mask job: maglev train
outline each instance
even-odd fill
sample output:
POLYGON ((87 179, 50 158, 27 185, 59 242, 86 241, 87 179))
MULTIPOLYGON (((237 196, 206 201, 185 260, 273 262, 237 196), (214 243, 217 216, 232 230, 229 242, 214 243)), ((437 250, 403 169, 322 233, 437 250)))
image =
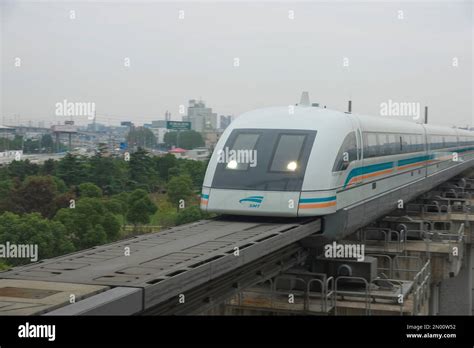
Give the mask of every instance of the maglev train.
POLYGON ((219 140, 210 159, 203 184, 201 199, 201 210, 224 214, 287 217, 323 216, 323 232, 332 237, 340 237, 352 232, 461 172, 474 164, 474 132, 455 128, 443 127, 384 117, 374 117, 311 106, 298 105, 291 107, 270 107, 244 113, 227 128, 219 140))

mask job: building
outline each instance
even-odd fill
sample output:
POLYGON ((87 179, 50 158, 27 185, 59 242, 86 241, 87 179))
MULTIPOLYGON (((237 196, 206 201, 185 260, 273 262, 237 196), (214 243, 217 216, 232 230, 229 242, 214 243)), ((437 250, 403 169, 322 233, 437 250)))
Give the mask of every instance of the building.
POLYGON ((207 108, 203 100, 197 101, 193 99, 189 101, 189 105, 187 111, 187 116, 183 116, 183 121, 191 122, 191 129, 198 132, 202 132, 208 130, 214 130, 218 128, 217 121, 217 114, 212 112, 212 108, 207 108))
POLYGON ((186 154, 187 150, 182 148, 172 147, 174 148, 170 150, 167 152, 173 155, 178 158, 186 158, 186 154))
POLYGON ((195 160, 204 161, 208 159, 210 155, 210 153, 209 149, 205 147, 200 147, 202 148, 197 148, 190 150, 186 151, 186 157, 189 159, 195 160))
MULTIPOLYGON (((166 119, 164 120, 160 120, 152 121, 151 126, 149 129, 152 131, 156 138, 158 144, 163 144, 164 142, 164 137, 165 135, 168 131, 166 124, 167 120, 166 119)), ((171 115, 167 112, 165 115, 166 118, 170 116, 171 115)))
POLYGON ((214 149, 214 148, 217 143, 219 139, 222 134, 222 131, 217 131, 206 131, 202 133, 203 139, 205 143, 205 146, 209 149, 214 149))
POLYGON ((221 114, 220 119, 219 129, 224 130, 228 127, 233 120, 233 116, 231 115, 226 116, 221 114))

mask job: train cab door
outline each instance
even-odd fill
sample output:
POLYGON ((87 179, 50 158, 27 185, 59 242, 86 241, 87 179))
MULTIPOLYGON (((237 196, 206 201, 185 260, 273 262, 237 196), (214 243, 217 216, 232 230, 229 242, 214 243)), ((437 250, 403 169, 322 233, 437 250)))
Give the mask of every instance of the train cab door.
MULTIPOLYGON (((363 149, 364 149, 362 133, 359 118, 358 120, 357 116, 352 116, 351 119, 353 130, 354 130, 356 134, 357 150, 357 160, 356 165, 358 168, 363 167, 363 149)), ((357 184, 361 184, 363 181, 362 177, 357 179, 357 184)))

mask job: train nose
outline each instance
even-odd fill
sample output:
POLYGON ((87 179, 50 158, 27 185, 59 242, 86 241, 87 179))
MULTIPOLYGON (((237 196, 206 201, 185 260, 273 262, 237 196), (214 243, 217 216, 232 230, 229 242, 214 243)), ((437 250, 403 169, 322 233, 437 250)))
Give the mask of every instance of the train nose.
POLYGON ((205 196, 201 198, 201 207, 205 206, 205 211, 226 214, 226 213, 246 215, 275 216, 297 217, 298 207, 299 192, 265 191, 235 190, 215 189, 211 189, 205 196))

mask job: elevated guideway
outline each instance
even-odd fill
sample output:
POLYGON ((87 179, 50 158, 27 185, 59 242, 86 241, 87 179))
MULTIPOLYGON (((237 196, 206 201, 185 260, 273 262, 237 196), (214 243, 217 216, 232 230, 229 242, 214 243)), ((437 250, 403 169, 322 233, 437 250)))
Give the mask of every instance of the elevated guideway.
MULTIPOLYGON (((190 311, 196 309, 188 304, 202 300, 202 287, 215 280, 224 291, 229 291, 229 283, 238 288, 238 275, 242 284, 251 284, 257 273, 249 278, 241 277, 251 271, 261 272, 266 268, 271 275, 288 261, 288 267, 298 261, 299 247, 292 244, 321 230, 320 219, 291 219, 222 217, 180 226, 156 233, 143 235, 13 269, 0 274, 0 315, 36 315, 45 313, 63 315, 94 314, 134 314, 155 309, 159 312, 170 313, 176 304, 187 304, 190 311), (236 271, 226 282, 222 277, 236 271), (278 252, 265 261, 264 257, 278 252), (71 294, 75 299, 75 303, 71 303, 71 294), (281 261, 275 262, 276 254, 281 261)), ((222 294, 214 292, 213 296, 218 297, 222 294)))

